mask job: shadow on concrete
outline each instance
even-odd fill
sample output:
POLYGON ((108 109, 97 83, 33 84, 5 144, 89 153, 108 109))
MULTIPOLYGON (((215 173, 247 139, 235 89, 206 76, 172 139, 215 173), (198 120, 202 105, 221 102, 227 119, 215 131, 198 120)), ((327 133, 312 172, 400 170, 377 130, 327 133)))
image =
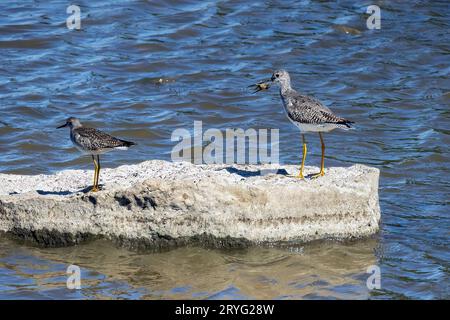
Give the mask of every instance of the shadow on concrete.
POLYGON ((239 175, 246 178, 250 177, 259 176, 263 176, 271 174, 275 174, 279 175, 288 176, 288 172, 284 169, 268 169, 255 171, 251 171, 239 169, 232 167, 228 167, 224 169, 226 170, 230 173, 239 175))
MULTIPOLYGON (((92 186, 88 186, 88 187, 75 191, 51 191, 37 190, 36 192, 41 195, 59 195, 61 196, 75 194, 82 192, 80 193, 86 193, 84 194, 91 192, 92 188, 92 186)), ((103 185, 99 185, 99 189, 102 190, 103 185)))

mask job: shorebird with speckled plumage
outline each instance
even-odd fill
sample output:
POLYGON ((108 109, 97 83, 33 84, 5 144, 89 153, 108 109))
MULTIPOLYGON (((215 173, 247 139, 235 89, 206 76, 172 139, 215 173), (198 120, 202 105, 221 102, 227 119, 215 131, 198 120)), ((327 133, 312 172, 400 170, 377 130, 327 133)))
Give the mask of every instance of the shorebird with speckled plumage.
POLYGON ((298 177, 304 179, 303 170, 307 152, 306 139, 303 133, 312 132, 318 132, 320 137, 322 150, 321 165, 320 172, 311 176, 311 178, 316 178, 325 174, 324 162, 325 150, 325 146, 322 133, 331 131, 337 128, 347 130, 352 128, 351 124, 355 122, 353 122, 335 115, 332 111, 315 98, 309 96, 303 95, 299 93, 291 87, 291 82, 289 73, 284 70, 276 70, 273 74, 270 80, 262 81, 254 85, 255 93, 260 91, 269 89, 272 83, 278 84, 280 88, 280 94, 284 109, 289 120, 300 129, 302 134, 303 148, 302 160, 298 177))
POLYGON ((96 129, 83 126, 77 118, 71 117, 67 119, 65 124, 56 128, 70 127, 70 138, 77 149, 86 154, 91 154, 95 169, 94 174, 94 179, 93 186, 91 191, 95 192, 99 190, 100 159, 99 155, 109 151, 117 149, 121 150, 125 150, 136 143, 132 142, 119 139, 96 129))

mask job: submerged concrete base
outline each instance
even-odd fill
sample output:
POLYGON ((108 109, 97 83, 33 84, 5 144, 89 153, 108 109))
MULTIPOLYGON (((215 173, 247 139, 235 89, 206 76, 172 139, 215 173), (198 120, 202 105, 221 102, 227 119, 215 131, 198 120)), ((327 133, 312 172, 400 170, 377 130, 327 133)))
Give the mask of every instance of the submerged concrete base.
MULTIPOLYGON (((236 246, 255 243, 305 241, 328 238, 346 239, 368 236, 378 231, 380 216, 378 197, 379 169, 356 164, 348 168, 327 168, 324 178, 300 180, 287 174, 297 174, 298 166, 262 165, 198 165, 160 161, 147 161, 140 164, 102 170, 100 178, 102 190, 96 193, 88 192, 94 171, 68 170, 52 175, 27 176, 0 174, 0 230, 49 246, 56 246, 76 244, 93 237, 105 237, 129 246, 155 247, 177 245, 193 242, 210 246, 236 246)), ((318 168, 306 167, 306 174, 317 172, 318 168)))

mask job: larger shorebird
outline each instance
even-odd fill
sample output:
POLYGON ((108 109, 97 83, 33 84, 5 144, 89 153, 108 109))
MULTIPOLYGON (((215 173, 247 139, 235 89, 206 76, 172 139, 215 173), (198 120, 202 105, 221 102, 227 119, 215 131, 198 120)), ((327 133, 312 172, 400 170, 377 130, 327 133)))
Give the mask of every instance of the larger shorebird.
POLYGON ((306 140, 304 133, 311 132, 318 132, 320 137, 322 153, 321 160, 321 167, 320 172, 311 176, 311 178, 316 178, 325 174, 324 162, 325 152, 325 146, 322 133, 331 131, 337 128, 348 130, 352 128, 351 124, 355 122, 353 122, 335 115, 332 111, 315 98, 301 94, 292 88, 289 73, 284 70, 276 70, 273 74, 270 80, 260 82, 255 85, 255 92, 269 89, 271 83, 275 83, 279 85, 280 89, 280 94, 284 109, 289 120, 300 129, 302 134, 303 148, 302 160, 300 170, 298 177, 304 179, 303 170, 307 152, 306 140))
POLYGON ((119 139, 96 129, 83 126, 77 118, 71 117, 66 120, 66 123, 56 128, 70 127, 70 138, 73 143, 81 152, 91 155, 95 166, 93 187, 91 191, 95 192, 99 190, 100 159, 99 155, 112 150, 117 149, 125 150, 136 143, 132 142, 119 139))

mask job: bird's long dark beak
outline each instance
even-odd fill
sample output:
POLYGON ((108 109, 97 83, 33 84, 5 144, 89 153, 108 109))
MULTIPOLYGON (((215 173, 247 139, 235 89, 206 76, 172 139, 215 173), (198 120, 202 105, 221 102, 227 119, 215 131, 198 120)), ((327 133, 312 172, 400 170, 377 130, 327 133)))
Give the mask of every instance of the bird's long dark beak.
POLYGON ((271 79, 266 79, 268 80, 263 80, 258 82, 258 83, 248 86, 249 88, 253 88, 254 89, 253 93, 256 93, 263 90, 267 90, 270 88, 270 84, 271 84, 273 80, 271 79))
POLYGON ((57 127, 57 129, 66 127, 68 124, 69 123, 66 123, 62 125, 57 127))

